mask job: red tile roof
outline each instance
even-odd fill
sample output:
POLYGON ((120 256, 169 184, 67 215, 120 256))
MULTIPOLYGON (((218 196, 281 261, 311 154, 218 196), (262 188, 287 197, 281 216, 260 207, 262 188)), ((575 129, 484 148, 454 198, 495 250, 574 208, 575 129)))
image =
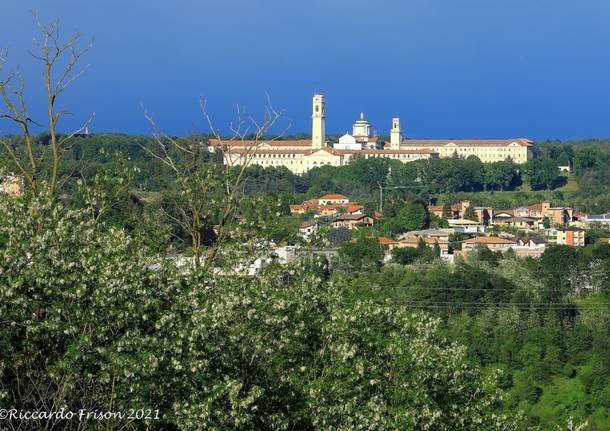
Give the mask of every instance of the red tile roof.
POLYGON ((292 149, 271 149, 249 148, 230 148, 224 152, 227 154, 298 154, 307 155, 312 154, 313 150, 309 150, 299 149, 298 150, 292 149))
POLYGON ((508 239, 497 237, 474 237, 463 241, 464 243, 485 244, 516 244, 516 242, 508 239))
POLYGON ((333 150, 333 154, 345 155, 348 154, 377 154, 381 155, 388 154, 438 154, 435 151, 427 149, 413 149, 391 150, 385 149, 381 150, 375 149, 349 150, 333 150))
POLYGON ((227 140, 209 139, 209 146, 223 146, 230 147, 234 146, 243 147, 251 147, 255 148, 267 145, 274 147, 290 146, 311 147, 313 141, 309 140, 260 140, 258 141, 233 139, 235 140, 227 140))
POLYGON ((384 245, 390 245, 397 244, 397 241, 395 241, 389 238, 383 236, 376 238, 378 239, 378 243, 384 245))
POLYGON ((418 244, 420 240, 428 244, 432 244, 436 243, 441 244, 447 244, 449 240, 441 238, 432 236, 417 236, 413 235, 404 238, 400 241, 401 243, 414 244, 418 244))
POLYGON ((480 146, 507 146, 514 142, 515 142, 523 146, 533 146, 533 143, 530 139, 518 138, 517 139, 495 140, 459 139, 461 140, 422 140, 404 139, 402 145, 408 146, 431 146, 446 145, 452 143, 458 146, 469 146, 473 145, 480 146))
POLYGON ((331 200, 348 199, 348 197, 344 195, 340 194, 325 194, 318 199, 323 200, 331 200))
POLYGON ((300 228, 303 229, 316 225, 317 225, 317 222, 306 221, 301 224, 300 228))

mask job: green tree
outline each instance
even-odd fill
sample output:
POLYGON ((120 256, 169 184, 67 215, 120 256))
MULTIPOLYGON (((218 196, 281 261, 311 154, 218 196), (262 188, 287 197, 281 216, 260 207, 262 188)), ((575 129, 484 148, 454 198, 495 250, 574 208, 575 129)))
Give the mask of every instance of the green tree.
POLYGON ((518 184, 518 175, 512 163, 507 161, 497 161, 499 162, 487 163, 484 167, 484 184, 486 190, 498 190, 502 191, 507 190, 518 184))
POLYGON ((479 222, 478 216, 473 206, 468 206, 465 210, 464 214, 464 218, 468 220, 479 222))
POLYGON ((351 306, 334 308, 323 326, 323 337, 326 341, 326 347, 320 351, 323 370, 308 385, 314 427, 325 429, 466 429, 514 429, 517 425, 514 418, 491 416, 495 406, 501 405, 495 374, 488 379, 481 377, 478 371, 469 364, 465 350, 442 341, 438 334, 438 322, 423 314, 415 315, 407 308, 358 301, 351 306), (370 345, 378 346, 376 352, 371 355, 370 345), (450 382, 465 382, 456 385, 450 382), (397 356, 391 352, 400 352, 397 356))
POLYGON ((421 256, 421 252, 418 248, 408 247, 395 247, 392 251, 392 257, 393 261, 402 265, 408 265, 414 263, 421 256))
POLYGON ((546 190, 550 190, 555 182, 558 181, 559 173, 557 161, 550 159, 541 160, 535 159, 526 163, 524 170, 527 176, 532 189, 537 190, 541 189, 546 190))
POLYGON ((447 202, 445 202, 442 207, 442 214, 443 218, 447 219, 451 219, 453 216, 451 206, 451 204, 447 202))
POLYGON ((386 222, 389 227, 389 231, 393 234, 422 229, 428 226, 430 221, 430 216, 425 206, 420 202, 411 202, 406 204, 398 211, 397 215, 390 220, 386 222))
POLYGON ((328 234, 328 240, 331 247, 338 247, 344 243, 349 242, 352 238, 352 232, 350 229, 343 227, 335 229, 329 229, 328 234))
POLYGON ((378 269, 381 265, 383 257, 383 253, 380 246, 375 238, 362 238, 355 241, 347 242, 343 243, 339 249, 338 254, 342 266, 356 270, 369 269, 378 269))

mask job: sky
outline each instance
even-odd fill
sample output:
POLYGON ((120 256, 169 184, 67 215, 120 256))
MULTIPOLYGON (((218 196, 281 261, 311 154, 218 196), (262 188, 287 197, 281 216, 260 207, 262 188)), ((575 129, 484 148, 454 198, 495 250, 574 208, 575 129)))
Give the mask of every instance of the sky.
MULTIPOLYGON (((152 131, 141 110, 144 106, 164 131, 178 135, 210 132, 199 106, 203 97, 215 127, 226 132, 238 105, 253 117, 260 119, 268 96, 282 116, 277 132, 290 124, 289 133, 311 132, 311 97, 315 92, 326 95, 327 132, 346 133, 362 110, 379 134, 388 134, 392 117, 400 117, 406 138, 497 138, 566 139, 610 136, 610 3, 606 0, 272 0, 88 0, 3 0, 0 45, 10 52, 2 76, 18 65, 26 78, 28 101, 35 120, 44 121, 44 96, 39 66, 29 55, 37 29, 31 12, 36 10, 44 22, 60 19, 62 34, 81 33, 84 42, 94 38, 93 48, 82 61, 87 71, 64 95, 58 105, 74 114, 63 123, 64 131, 76 127, 94 111, 97 115, 90 130, 145 134, 152 131)), ((8 123, 0 121, 0 134, 14 131, 8 123)))

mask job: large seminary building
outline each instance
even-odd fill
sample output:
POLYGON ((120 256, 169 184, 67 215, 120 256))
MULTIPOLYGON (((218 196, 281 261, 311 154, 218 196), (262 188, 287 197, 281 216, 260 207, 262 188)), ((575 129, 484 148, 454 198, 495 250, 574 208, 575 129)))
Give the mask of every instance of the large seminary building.
POLYGON ((215 151, 222 147, 226 161, 232 164, 242 164, 246 161, 263 166, 284 166, 293 172, 299 174, 304 173, 313 168, 327 165, 340 166, 348 164, 351 158, 355 156, 366 158, 377 157, 384 157, 400 161, 404 163, 420 159, 460 157, 476 156, 483 162, 492 162, 510 159, 516 163, 525 163, 531 155, 530 148, 534 143, 527 139, 491 140, 417 140, 403 139, 399 118, 393 118, 390 133, 390 142, 382 142, 378 136, 371 135, 371 126, 362 113, 353 126, 351 134, 345 134, 335 143, 327 142, 325 132, 325 100, 323 95, 314 95, 312 107, 312 140, 272 140, 259 142, 254 146, 250 141, 210 139, 210 151, 215 151))

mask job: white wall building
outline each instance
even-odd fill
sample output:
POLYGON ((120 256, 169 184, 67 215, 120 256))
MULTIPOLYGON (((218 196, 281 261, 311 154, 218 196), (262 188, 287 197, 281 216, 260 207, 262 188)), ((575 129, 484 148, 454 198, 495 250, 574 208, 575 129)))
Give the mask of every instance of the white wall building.
POLYGON ((285 167, 295 173, 302 174, 314 168, 324 166, 342 166, 348 164, 352 157, 357 155, 366 158, 377 158, 382 157, 397 160, 403 163, 423 159, 444 157, 450 158, 457 154, 460 157, 476 156, 485 163, 510 159, 516 163, 525 163, 531 156, 530 147, 534 144, 527 139, 489 140, 418 140, 404 139, 399 117, 393 117, 390 132, 390 142, 380 143, 378 137, 371 135, 371 126, 362 113, 353 125, 351 136, 348 132, 340 138, 338 143, 330 146, 326 140, 325 129, 325 99, 323 95, 315 94, 312 100, 312 140, 272 140, 253 142, 238 140, 227 140, 209 139, 209 148, 212 152, 222 150, 225 162, 232 165, 239 165, 247 162, 265 167, 285 167))

